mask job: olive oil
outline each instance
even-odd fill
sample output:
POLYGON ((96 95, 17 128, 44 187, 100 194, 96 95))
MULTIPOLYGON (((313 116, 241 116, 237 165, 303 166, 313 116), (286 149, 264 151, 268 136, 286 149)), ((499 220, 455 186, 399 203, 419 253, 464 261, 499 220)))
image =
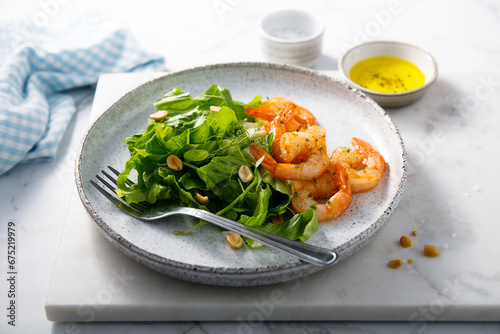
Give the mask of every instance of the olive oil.
POLYGON ((374 91, 386 93, 396 93, 411 90, 419 87, 423 85, 425 81, 425 77, 421 70, 411 62, 397 57, 387 56, 378 56, 366 59, 359 62, 352 67, 350 73, 350 77, 354 82, 363 87, 374 91))

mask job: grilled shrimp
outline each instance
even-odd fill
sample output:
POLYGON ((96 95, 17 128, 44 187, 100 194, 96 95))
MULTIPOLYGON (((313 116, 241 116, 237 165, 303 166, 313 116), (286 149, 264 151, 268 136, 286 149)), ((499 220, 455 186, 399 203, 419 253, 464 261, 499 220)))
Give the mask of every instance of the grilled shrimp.
POLYGON ((344 212, 350 204, 352 200, 351 188, 345 168, 340 164, 331 163, 328 167, 326 171, 317 178, 313 180, 303 181, 294 181, 291 186, 292 197, 291 202, 294 212, 301 213, 311 208, 315 209, 316 215, 319 221, 323 221, 336 218, 344 212))
POLYGON ((279 152, 273 153, 274 157, 258 145, 254 144, 250 145, 250 151, 257 161, 264 156, 264 158, 261 164, 264 168, 274 175, 280 178, 290 180, 311 180, 321 174, 328 168, 329 162, 328 156, 326 152, 326 146, 325 133, 324 129, 318 126, 311 126, 303 132, 305 134, 297 137, 293 133, 285 132, 280 139, 279 152))
POLYGON ((313 125, 296 132, 287 132, 282 134, 279 141, 279 145, 281 154, 280 158, 285 162, 295 162, 303 160, 307 155, 309 151, 313 150, 326 151, 326 131, 322 126, 313 125))
POLYGON ((286 132, 296 131, 305 126, 316 125, 317 123, 316 119, 312 113, 306 109, 293 103, 292 101, 279 97, 274 97, 262 103, 259 107, 247 107, 247 115, 254 117, 259 122, 263 123, 267 131, 269 132, 270 122, 272 122, 279 113, 286 108, 291 106, 294 110, 295 113, 293 118, 287 121, 286 126, 286 132))
POLYGON ((302 126, 306 125, 308 126, 313 125, 317 125, 316 119, 312 113, 308 110, 302 107, 297 105, 291 101, 287 99, 280 97, 272 97, 266 101, 261 104, 260 107, 270 109, 277 113, 284 108, 287 104, 293 104, 296 110, 296 114, 295 118, 302 126))
POLYGON ((381 179, 385 169, 385 161, 382 155, 378 152, 367 142, 357 138, 353 138, 351 142, 354 148, 340 147, 336 148, 330 158, 331 163, 339 163, 345 167, 353 193, 365 192, 375 188, 381 179))
POLYGON ((295 114, 295 108, 291 105, 286 105, 282 112, 278 113, 274 118, 270 124, 268 133, 273 133, 273 138, 272 149, 273 157, 279 162, 284 162, 281 158, 281 152, 280 141, 284 134, 287 133, 287 125, 292 121, 295 114))

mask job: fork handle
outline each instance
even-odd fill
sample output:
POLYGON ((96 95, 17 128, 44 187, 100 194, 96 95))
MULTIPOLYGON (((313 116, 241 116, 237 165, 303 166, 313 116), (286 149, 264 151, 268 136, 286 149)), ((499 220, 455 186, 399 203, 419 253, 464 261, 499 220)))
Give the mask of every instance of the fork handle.
POLYGON ((185 213, 218 226, 238 233, 243 236, 261 243, 272 248, 283 251, 306 262, 319 266, 326 266, 331 265, 335 261, 337 257, 336 253, 332 250, 298 242, 253 228, 231 220, 206 211, 198 209, 191 209, 185 213))

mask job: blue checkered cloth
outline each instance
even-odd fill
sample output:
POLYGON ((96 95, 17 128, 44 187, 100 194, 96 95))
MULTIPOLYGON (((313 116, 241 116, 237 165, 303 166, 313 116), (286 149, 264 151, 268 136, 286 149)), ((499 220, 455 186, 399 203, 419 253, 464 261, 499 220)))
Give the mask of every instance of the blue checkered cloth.
POLYGON ((70 120, 76 109, 72 97, 62 92, 67 90, 96 84, 101 73, 145 71, 160 71, 164 69, 164 61, 162 57, 145 53, 122 23, 108 16, 93 12, 82 15, 73 21, 71 27, 60 32, 48 32, 44 29, 40 29, 30 22, 11 22, 0 24, 0 175, 6 172, 18 163, 50 160, 54 158, 59 144, 70 120))

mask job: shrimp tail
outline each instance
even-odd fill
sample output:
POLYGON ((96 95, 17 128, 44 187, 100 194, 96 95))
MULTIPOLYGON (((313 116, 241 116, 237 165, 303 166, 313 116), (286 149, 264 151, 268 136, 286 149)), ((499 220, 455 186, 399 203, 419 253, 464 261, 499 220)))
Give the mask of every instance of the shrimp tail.
POLYGON ((263 158, 261 157, 265 157, 264 158, 260 164, 262 166, 271 173, 274 174, 276 169, 277 163, 273 156, 267 152, 267 151, 257 144, 253 143, 249 147, 250 152, 257 161, 263 158))
POLYGON ((270 122, 271 121, 276 117, 276 112, 270 109, 261 107, 252 107, 248 106, 247 109, 246 115, 253 117, 258 117, 270 122))

